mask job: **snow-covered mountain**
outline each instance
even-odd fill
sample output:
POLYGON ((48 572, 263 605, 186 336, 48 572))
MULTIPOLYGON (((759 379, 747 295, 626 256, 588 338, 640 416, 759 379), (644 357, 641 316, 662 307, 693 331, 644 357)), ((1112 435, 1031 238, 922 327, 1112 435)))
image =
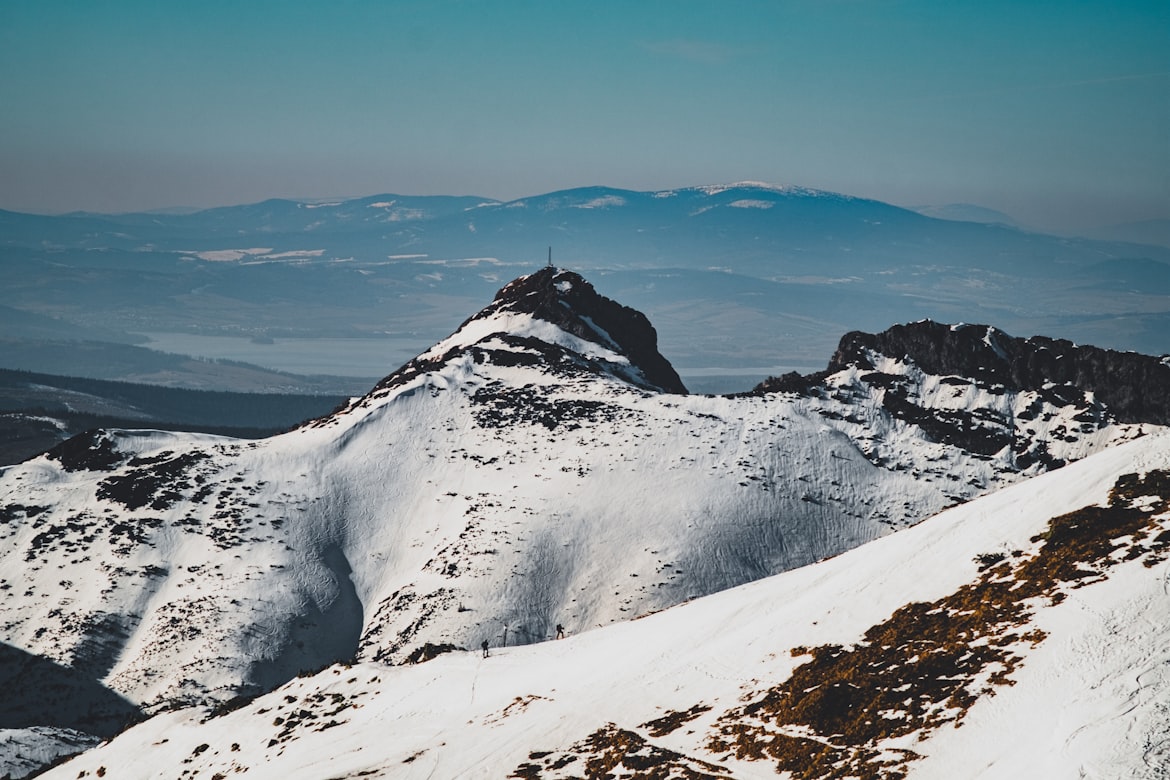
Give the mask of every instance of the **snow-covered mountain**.
POLYGON ((553 637, 558 623, 572 635, 648 615, 684 602, 838 555, 957 504, 1153 431, 1168 420, 1170 366, 1156 359, 1037 339, 1014 339, 989 327, 915 323, 872 336, 849 334, 826 371, 809 377, 785 376, 738 397, 691 396, 657 348, 655 331, 640 313, 603 298, 579 275, 548 267, 503 287, 494 301, 450 336, 329 416, 280 436, 256 442, 152 431, 102 431, 69 440, 45 455, 0 472, 0 640, 15 669, 1 725, 44 753, 115 733, 129 720, 178 708, 229 704, 277 687, 308 671, 356 659, 374 669, 471 648, 535 643, 553 637))
POLYGON ((165 712, 46 774, 47 778, 339 778, 672 778, 856 777, 909 780, 1044 777, 1164 779, 1170 771, 1170 561, 1170 438, 1163 431, 948 511, 919 525, 823 562, 694 601, 652 616, 540 645, 448 654, 422 665, 391 667, 373 662, 335 665, 238 706, 165 712))

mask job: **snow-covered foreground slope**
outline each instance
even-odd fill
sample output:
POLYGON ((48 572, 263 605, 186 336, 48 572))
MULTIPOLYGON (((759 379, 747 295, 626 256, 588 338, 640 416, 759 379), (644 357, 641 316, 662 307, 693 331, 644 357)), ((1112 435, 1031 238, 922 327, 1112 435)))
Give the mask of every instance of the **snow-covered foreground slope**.
MULTIPOLYGON (((1071 380, 1032 387, 994 369, 1027 350, 988 328, 908 325, 910 336, 966 355, 978 377, 921 365, 932 353, 863 341, 824 374, 741 397, 690 397, 656 347, 654 331, 640 314, 600 297, 576 274, 547 269, 507 285, 493 303, 446 339, 331 416, 267 441, 247 442, 201 435, 115 431, 74 438, 40 458, 0 471, 0 646, 25 668, 5 694, 3 728, 46 726, 106 737, 144 714, 266 692, 303 672, 343 661, 398 663, 481 645, 526 644, 552 638, 559 623, 575 635, 840 554, 966 500, 1156 429, 1160 411, 1106 403, 1071 380)), ((1135 355, 1152 378, 1132 386, 1170 387, 1170 367, 1135 355)))
POLYGON ((540 645, 448 654, 424 665, 395 667, 369 662, 339 666, 296 680, 231 712, 196 708, 159 715, 46 775, 50 778, 115 777, 383 778, 774 777, 968 778, 1166 778, 1170 762, 1170 436, 1157 433, 993 494, 826 561, 711 596, 638 620, 540 645))

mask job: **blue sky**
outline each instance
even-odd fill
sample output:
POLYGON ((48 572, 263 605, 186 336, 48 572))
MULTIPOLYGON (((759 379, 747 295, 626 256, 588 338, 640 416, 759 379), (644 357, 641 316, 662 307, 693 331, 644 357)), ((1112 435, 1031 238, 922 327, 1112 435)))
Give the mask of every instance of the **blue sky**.
POLYGON ((346 1, 0 0, 0 208, 43 212, 129 210, 251 202, 270 197, 325 197, 379 193, 468 194, 509 198, 587 184, 652 189, 750 179, 830 189, 906 205, 966 202, 998 208, 1036 227, 1061 228, 1170 217, 1170 3, 893 0, 462 1, 388 2, 346 1))

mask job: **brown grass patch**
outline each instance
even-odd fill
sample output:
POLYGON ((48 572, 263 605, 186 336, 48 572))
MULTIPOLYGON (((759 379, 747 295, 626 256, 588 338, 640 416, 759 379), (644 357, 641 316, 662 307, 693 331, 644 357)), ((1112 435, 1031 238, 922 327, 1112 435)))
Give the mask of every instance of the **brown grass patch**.
POLYGON ((934 602, 906 604, 882 623, 870 628, 859 643, 851 647, 829 645, 803 650, 812 657, 786 681, 720 718, 708 749, 740 759, 776 760, 777 770, 808 780, 845 776, 869 780, 892 780, 905 777, 906 764, 918 756, 910 750, 890 748, 887 741, 906 737, 921 738, 946 723, 958 724, 976 700, 1014 682, 1010 676, 1023 660, 1022 650, 1045 639, 1044 632, 1029 626, 1039 599, 1058 604, 1065 590, 1104 580, 1109 568, 1124 560, 1164 557, 1170 540, 1157 522, 1170 506, 1170 472, 1154 471, 1144 477, 1125 475, 1116 482, 1107 507, 1091 506, 1051 519, 1045 532, 1032 539, 1040 548, 1032 555, 1010 560, 981 559, 988 562, 979 579, 934 602))
POLYGON ((622 729, 611 723, 561 753, 532 753, 529 762, 521 765, 509 777, 530 780, 551 780, 555 778, 569 778, 610 779, 621 777, 642 780, 721 780, 732 777, 726 769, 652 744, 636 733, 622 729), (578 774, 562 774, 566 769, 578 774))
POLYGON ((641 725, 640 728, 646 729, 652 737, 660 737, 673 732, 686 723, 692 721, 711 709, 709 705, 699 703, 684 711, 670 711, 662 717, 655 719, 641 725))

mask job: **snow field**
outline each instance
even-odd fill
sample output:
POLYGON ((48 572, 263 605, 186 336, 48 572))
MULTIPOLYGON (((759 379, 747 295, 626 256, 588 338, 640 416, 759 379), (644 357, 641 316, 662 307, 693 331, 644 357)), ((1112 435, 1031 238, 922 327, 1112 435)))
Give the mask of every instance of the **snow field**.
MULTIPOLYGON (((402 778, 506 776, 532 752, 561 749, 610 721, 630 730, 664 713, 702 703, 714 709, 655 743, 701 757, 704 731, 717 714, 739 704, 740 697, 785 677, 800 660, 789 655, 791 647, 853 642, 905 602, 934 600, 976 577, 979 552, 1034 547, 1030 539, 1055 515, 1105 500, 1117 476, 1141 464, 1170 469, 1170 435, 1147 437, 946 512, 920 525, 817 564, 725 591, 646 617, 555 642, 496 650, 485 660, 476 652, 448 654, 420 666, 388 668, 373 663, 327 670, 314 677, 295 680, 239 711, 200 725, 201 710, 173 714, 137 727, 45 777, 72 777, 100 766, 126 768, 125 778, 170 777, 157 767, 178 766, 200 743, 212 745, 190 765, 206 772, 248 766, 248 777, 317 777, 380 769, 402 778), (269 749, 277 703, 308 691, 368 697, 338 725, 269 749), (241 750, 225 749, 232 739, 241 750)), ((927 757, 909 765, 910 777, 1011 777, 1030 770, 1038 776, 1159 777, 1165 710, 1165 652, 1170 627, 1167 562, 1149 569, 1136 562, 1119 566, 1108 581, 1074 591, 1064 603, 1040 610, 1036 622, 1051 635, 1030 653, 1011 685, 977 702, 960 728, 946 727, 912 748, 927 757)), ((768 762, 727 762, 735 778, 773 777, 768 762)))
MULTIPOLYGON (((18 508, 1 532, 0 581, 9 587, 0 611, 5 643, 80 668, 151 713, 172 706, 205 705, 284 686, 236 712, 207 721, 197 707, 142 724, 93 756, 130 760, 129 744, 154 757, 135 777, 162 776, 180 766, 310 777, 377 766, 393 777, 504 777, 534 752, 564 750, 610 722, 634 730, 668 712, 711 707, 678 731, 654 737, 655 745, 700 757, 716 719, 804 663, 790 648, 852 642, 908 600, 933 600, 975 577, 974 555, 1031 549, 1030 537, 1056 512, 1101 500, 1125 460, 1165 465, 1165 436, 1112 446, 1156 428, 1086 420, 1079 404, 1052 406, 1036 393, 1003 392, 955 377, 935 377, 901 361, 871 355, 883 377, 848 366, 811 392, 729 398, 656 394, 627 383, 646 379, 626 357, 524 313, 488 311, 343 411, 301 429, 259 442, 152 432, 115 432, 121 462, 98 470, 73 470, 43 457, 0 472, 0 500, 18 508), (1040 443, 1057 462, 1104 452, 1046 477, 992 495, 891 536, 940 510, 1043 471, 1043 461, 1019 468, 1013 444, 993 453, 974 453, 889 412, 886 395, 895 389, 922 411, 1040 443), (387 666, 440 643, 464 648, 409 669, 387 666), (359 663, 298 677, 355 656, 359 663), (559 622, 571 639, 548 644, 559 622), (487 639, 494 657, 482 660, 475 649, 487 639)), ((1080 671, 1109 702, 1124 694, 1139 722, 1121 744, 1158 759, 1163 666, 1144 666, 1136 688, 1090 677, 1093 667, 1070 650, 1050 657, 1080 671)), ((1086 727, 1083 715, 1068 727, 1099 734, 1083 749, 1070 740, 1051 766, 1084 767, 1119 754, 1094 747, 1115 733, 1114 720, 1086 727)), ((910 768, 947 767, 969 744, 901 744, 929 757, 910 768)), ((1080 619, 1045 630, 1079 648, 1108 646, 1107 636, 1086 640, 1080 619)), ((1069 702, 1069 713, 1098 711, 1047 678, 1028 685, 1069 702)), ((1148 609, 1122 604, 1116 615, 1157 629, 1157 593, 1148 609)), ((1002 693, 974 707, 969 722, 993 734, 1003 720, 977 713, 1010 698, 1002 693)), ((731 762, 736 777, 770 776, 767 763, 731 762)), ((984 767, 993 773, 1012 765, 1007 751, 984 767)), ((1012 713, 1041 709, 1027 695, 1012 713)))

